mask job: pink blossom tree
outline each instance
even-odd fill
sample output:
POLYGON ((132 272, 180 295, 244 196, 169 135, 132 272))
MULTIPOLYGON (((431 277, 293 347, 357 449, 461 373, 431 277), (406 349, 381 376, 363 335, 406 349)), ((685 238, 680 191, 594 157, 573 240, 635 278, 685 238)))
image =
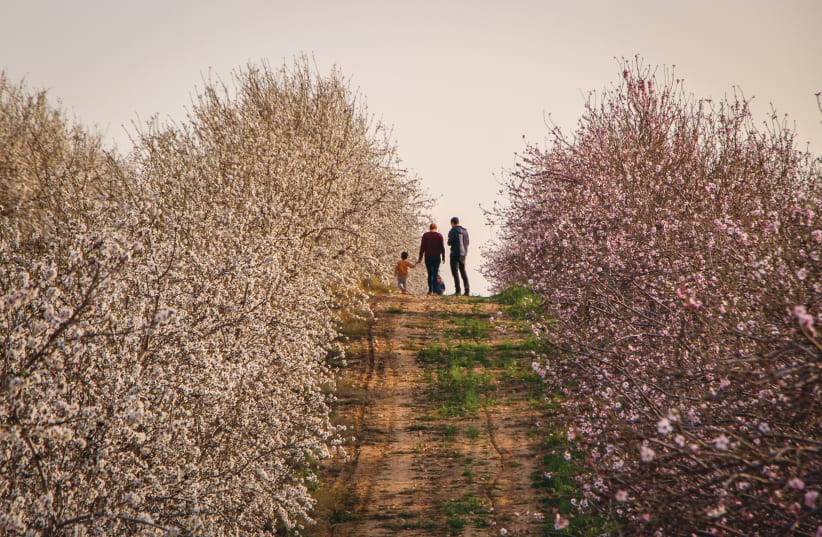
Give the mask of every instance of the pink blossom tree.
POLYGON ((795 135, 775 113, 764 126, 756 127, 747 102, 739 93, 718 102, 691 97, 671 71, 660 75, 638 61, 624 61, 620 83, 598 95, 592 92, 575 134, 570 138, 554 127, 549 147, 528 146, 505 184, 506 204, 498 206, 490 216, 503 230, 483 270, 499 286, 529 284, 544 300, 543 317, 534 324, 552 350, 538 368, 551 388, 564 396, 564 415, 591 472, 582 478, 582 492, 594 510, 620 521, 628 534, 703 535, 815 535, 820 524, 819 490, 822 486, 821 392, 822 342, 817 329, 822 315, 822 183, 818 161, 796 148, 795 135))

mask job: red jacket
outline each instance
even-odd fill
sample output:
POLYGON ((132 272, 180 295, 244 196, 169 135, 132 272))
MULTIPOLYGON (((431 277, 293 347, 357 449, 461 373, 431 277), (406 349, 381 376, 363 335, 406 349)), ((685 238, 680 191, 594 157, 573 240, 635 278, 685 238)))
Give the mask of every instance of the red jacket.
POLYGON ((428 231, 422 235, 421 243, 419 253, 419 261, 422 261, 423 256, 430 257, 440 257, 445 258, 445 248, 443 235, 436 231, 428 231))

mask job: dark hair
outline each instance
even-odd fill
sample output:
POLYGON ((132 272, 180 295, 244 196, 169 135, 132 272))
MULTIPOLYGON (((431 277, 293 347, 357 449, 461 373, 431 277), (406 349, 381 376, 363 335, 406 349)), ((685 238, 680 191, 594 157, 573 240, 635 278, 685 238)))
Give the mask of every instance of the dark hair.
POLYGON ((456 217, 452 217, 450 221, 453 224, 459 224, 459 218, 455 216, 456 217))
POLYGON ((403 259, 407 259, 409 255, 408 252, 402 252, 401 254, 401 258, 403 259))

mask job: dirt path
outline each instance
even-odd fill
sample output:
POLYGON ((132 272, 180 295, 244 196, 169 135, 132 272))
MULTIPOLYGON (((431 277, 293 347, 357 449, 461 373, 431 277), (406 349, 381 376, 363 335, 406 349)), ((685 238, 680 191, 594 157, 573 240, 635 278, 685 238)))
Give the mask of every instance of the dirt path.
POLYGON ((487 300, 473 298, 384 295, 374 302, 376 318, 349 346, 348 364, 338 381, 337 421, 349 427, 348 460, 338 459, 327 462, 318 493, 317 524, 308 534, 340 537, 458 535, 540 535, 544 527, 538 494, 532 487, 540 453, 539 436, 533 433, 545 411, 539 404, 539 387, 535 388, 522 333, 501 333, 496 328, 500 306, 487 300))

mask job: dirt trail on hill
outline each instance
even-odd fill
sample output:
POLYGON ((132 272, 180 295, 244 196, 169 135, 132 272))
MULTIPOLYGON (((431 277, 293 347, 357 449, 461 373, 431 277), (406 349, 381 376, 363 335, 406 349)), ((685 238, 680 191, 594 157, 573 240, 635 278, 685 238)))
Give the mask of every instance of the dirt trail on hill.
POLYGON ((386 295, 377 298, 373 304, 376 318, 349 347, 348 365, 339 376, 335 419, 348 427, 347 459, 337 458, 324 464, 316 512, 317 525, 306 530, 309 535, 343 537, 462 535, 466 536, 517 535, 541 535, 545 526, 537 493, 532 486, 534 472, 538 472, 539 440, 533 433, 543 415, 519 380, 516 371, 527 371, 530 359, 525 351, 504 356, 496 351, 523 337, 490 329, 489 319, 496 318, 501 306, 484 299, 458 297, 386 295), (482 366, 472 363, 457 369, 442 362, 449 349, 461 345, 482 358, 482 366), (453 401, 462 385, 466 385, 465 408, 453 401), (457 379, 453 393, 444 382, 449 373, 457 379), (471 399, 474 382, 482 391, 482 399, 471 399), (427 351, 429 360, 420 359, 421 351, 427 351))

